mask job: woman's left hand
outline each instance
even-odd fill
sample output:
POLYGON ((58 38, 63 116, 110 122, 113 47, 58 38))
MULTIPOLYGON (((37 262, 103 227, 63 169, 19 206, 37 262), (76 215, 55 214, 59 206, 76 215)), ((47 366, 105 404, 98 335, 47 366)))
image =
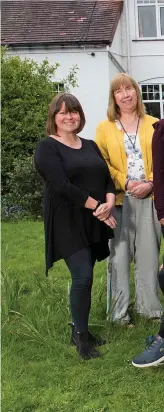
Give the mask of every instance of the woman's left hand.
POLYGON ((146 196, 152 192, 152 187, 150 183, 142 183, 140 184, 135 187, 130 191, 131 195, 135 197, 136 198, 140 199, 144 199, 146 196))
POLYGON ((112 205, 106 202, 107 203, 102 203, 97 209, 94 213, 93 211, 93 215, 99 219, 99 220, 104 221, 109 217, 111 212, 112 206, 112 205))

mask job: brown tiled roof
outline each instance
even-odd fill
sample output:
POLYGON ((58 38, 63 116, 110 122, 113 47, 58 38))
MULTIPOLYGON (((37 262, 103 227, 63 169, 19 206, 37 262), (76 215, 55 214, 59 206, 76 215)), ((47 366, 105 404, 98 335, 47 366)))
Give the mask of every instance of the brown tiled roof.
POLYGON ((56 44, 60 45, 79 44, 111 44, 113 39, 116 28, 122 11, 123 1, 114 0, 102 1, 55 1, 30 0, 26 1, 2 1, 2 33, 1 40, 3 45, 44 45, 56 44))

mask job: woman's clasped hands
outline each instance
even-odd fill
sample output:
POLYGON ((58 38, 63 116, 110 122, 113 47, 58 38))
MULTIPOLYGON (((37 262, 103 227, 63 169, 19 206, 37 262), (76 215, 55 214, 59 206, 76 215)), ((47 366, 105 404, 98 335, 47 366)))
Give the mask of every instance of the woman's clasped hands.
POLYGON ((106 203, 102 203, 93 214, 96 217, 101 221, 105 221, 103 222, 108 226, 109 226, 113 229, 115 228, 117 223, 114 217, 113 216, 111 211, 114 205, 107 202, 106 203))
POLYGON ((153 183, 149 182, 138 181, 134 180, 129 180, 128 183, 127 188, 129 192, 131 195, 132 196, 138 199, 143 199, 149 195, 152 191, 153 183))

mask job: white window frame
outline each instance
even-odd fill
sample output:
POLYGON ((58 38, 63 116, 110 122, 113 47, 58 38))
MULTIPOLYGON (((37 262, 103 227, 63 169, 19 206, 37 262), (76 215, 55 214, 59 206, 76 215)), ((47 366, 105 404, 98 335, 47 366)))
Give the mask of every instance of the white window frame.
POLYGON ((164 99, 162 99, 162 85, 164 85, 164 83, 152 83, 148 82, 150 83, 142 83, 140 84, 141 90, 141 95, 142 93, 142 86, 147 86, 149 85, 154 86, 158 85, 159 87, 159 89, 160 99, 156 100, 145 100, 143 97, 143 103, 160 103, 160 109, 161 119, 164 118, 164 99))
POLYGON ((164 0, 147 0, 150 3, 146 3, 146 0, 141 0, 136 0, 135 4, 136 8, 136 20, 137 34, 137 38, 140 40, 149 40, 164 39, 164 35, 161 34, 160 14, 160 9, 163 8, 164 8, 164 0), (157 36, 155 37, 140 37, 139 32, 139 24, 138 11, 138 7, 142 7, 143 6, 147 6, 147 7, 151 6, 155 6, 156 12, 156 22, 157 36), (139 3, 139 1, 142 1, 142 3, 139 3))
POLYGON ((56 90, 55 90, 57 94, 63 92, 64 86, 64 82, 60 81, 62 82, 58 81, 60 82, 54 82, 56 83, 55 87, 56 85, 56 90))

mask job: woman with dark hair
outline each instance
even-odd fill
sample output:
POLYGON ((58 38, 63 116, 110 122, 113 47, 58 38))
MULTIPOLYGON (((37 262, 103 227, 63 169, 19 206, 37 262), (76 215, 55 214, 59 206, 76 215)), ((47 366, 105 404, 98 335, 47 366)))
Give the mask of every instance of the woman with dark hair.
POLYGON ((77 136, 85 124, 85 117, 79 101, 72 95, 68 93, 63 93, 56 96, 50 104, 47 125, 47 138, 41 141, 36 148, 35 160, 36 168, 45 181, 44 214, 46 249, 46 273, 54 262, 64 258, 72 277, 72 284, 70 294, 70 303, 72 318, 72 341, 76 346, 81 358, 88 359, 98 357, 99 353, 93 346, 99 346, 105 342, 97 339, 88 331, 88 321, 91 303, 91 291, 93 279, 93 270, 96 260, 101 261, 109 255, 108 244, 108 239, 113 237, 113 232, 116 222, 112 215, 112 210, 115 203, 115 188, 106 164, 96 144, 91 140, 87 140, 77 136), (103 218, 95 216, 97 212, 103 212, 103 218))

